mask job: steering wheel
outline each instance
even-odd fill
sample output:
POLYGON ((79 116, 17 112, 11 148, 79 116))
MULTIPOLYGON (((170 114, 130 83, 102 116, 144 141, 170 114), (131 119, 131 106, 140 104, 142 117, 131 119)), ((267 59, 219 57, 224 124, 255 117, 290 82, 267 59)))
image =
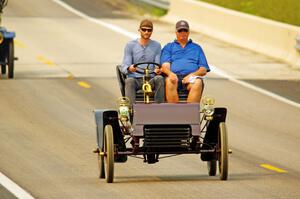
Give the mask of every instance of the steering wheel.
POLYGON ((140 65, 147 64, 146 68, 148 68, 149 70, 149 74, 153 74, 154 72, 155 67, 156 68, 161 68, 161 65, 157 63, 153 62, 139 62, 141 63, 137 63, 132 66, 134 67, 138 70, 134 71, 140 74, 145 74, 145 68, 140 67, 140 65), (152 64, 153 65, 155 65, 154 69, 152 69, 151 69, 148 67, 152 64))

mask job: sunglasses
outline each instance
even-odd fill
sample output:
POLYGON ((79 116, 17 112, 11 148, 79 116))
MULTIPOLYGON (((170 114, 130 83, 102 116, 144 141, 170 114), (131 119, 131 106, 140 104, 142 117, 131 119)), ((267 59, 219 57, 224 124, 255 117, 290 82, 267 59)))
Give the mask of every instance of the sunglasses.
POLYGON ((188 30, 186 29, 181 29, 176 32, 182 33, 180 32, 188 32, 188 30))
POLYGON ((152 32, 152 29, 142 28, 140 29, 144 32, 152 32))

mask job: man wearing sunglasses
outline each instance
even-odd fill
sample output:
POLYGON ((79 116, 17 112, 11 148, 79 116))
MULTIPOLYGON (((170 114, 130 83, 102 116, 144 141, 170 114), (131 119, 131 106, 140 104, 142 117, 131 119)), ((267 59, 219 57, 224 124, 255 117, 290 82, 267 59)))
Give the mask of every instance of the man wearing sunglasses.
POLYGON ((193 42, 189 37, 189 25, 187 21, 181 20, 176 23, 176 40, 168 44, 163 48, 161 56, 162 71, 166 74, 166 96, 167 102, 173 103, 177 103, 179 100, 178 94, 178 90, 188 90, 189 92, 187 102, 196 103, 200 102, 202 94, 204 84, 203 83, 203 78, 210 69, 206 60, 206 58, 202 49, 199 45, 193 42))
MULTIPOLYGON (((160 43, 156 41, 150 39, 153 31, 153 24, 150 20, 146 19, 140 22, 139 28, 140 38, 131 41, 126 44, 124 55, 123 62, 121 66, 121 72, 127 75, 125 82, 125 95, 130 99, 130 103, 135 103, 136 91, 141 89, 143 81, 143 75, 136 72, 137 69, 134 66, 134 64, 145 62, 151 62, 160 63, 161 47, 160 43)), ((158 103, 163 103, 165 98, 164 91, 165 88, 164 83, 164 78, 160 75, 162 70, 158 69, 154 69, 155 66, 150 66, 150 69, 154 71, 157 74, 152 74, 151 80, 149 82, 155 92, 154 95, 154 100, 158 103)), ((145 67, 148 65, 141 65, 139 67, 145 67)))

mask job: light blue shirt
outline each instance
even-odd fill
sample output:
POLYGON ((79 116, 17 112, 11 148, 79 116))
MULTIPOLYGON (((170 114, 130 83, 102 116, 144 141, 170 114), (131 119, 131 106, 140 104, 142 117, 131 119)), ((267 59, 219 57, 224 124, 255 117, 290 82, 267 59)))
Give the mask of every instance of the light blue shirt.
POLYGON ((171 71, 178 75, 186 75, 196 71, 201 67, 205 67, 208 73, 210 70, 206 58, 202 49, 199 45, 191 41, 190 39, 184 48, 175 40, 174 42, 169 43, 163 48, 161 56, 161 64, 168 62, 171 64, 171 71))
MULTIPOLYGON (((130 73, 129 74, 128 69, 130 65, 135 64, 143 62, 154 62, 160 64, 161 46, 157 41, 151 40, 149 42, 146 46, 142 46, 139 42, 139 39, 135 39, 127 43, 125 48, 123 61, 121 69, 121 72, 125 74, 129 77, 140 77, 144 76, 135 72, 134 73, 130 73)), ((148 65, 139 65, 139 67, 145 68, 148 65)), ((155 66, 151 65, 150 67, 152 70, 155 66)))

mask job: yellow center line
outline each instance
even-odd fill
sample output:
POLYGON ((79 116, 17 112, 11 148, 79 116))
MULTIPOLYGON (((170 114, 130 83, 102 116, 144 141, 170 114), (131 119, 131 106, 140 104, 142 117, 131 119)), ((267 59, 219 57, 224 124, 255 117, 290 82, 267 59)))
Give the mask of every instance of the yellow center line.
MULTIPOLYGON (((41 55, 39 55, 35 58, 42 63, 47 65, 51 67, 54 67, 58 65, 56 64, 52 61, 48 59, 41 55)), ((73 74, 71 72, 67 72, 68 74, 67 79, 70 80, 71 80, 75 78, 73 74)), ((88 84, 88 86, 86 85, 84 86, 90 87, 88 84)))
POLYGON ((51 67, 53 67, 57 65, 52 61, 48 59, 47 59, 43 56, 37 56, 37 60, 38 60, 43 63, 51 67))
POLYGON ((87 83, 83 81, 79 81, 78 84, 80 86, 86 88, 91 88, 91 86, 87 83))
POLYGON ((274 171, 281 173, 287 173, 287 171, 273 166, 268 164, 261 164, 260 166, 266 169, 274 171))
POLYGON ((18 40, 14 39, 14 44, 18 47, 23 48, 27 48, 27 46, 22 42, 18 40))

